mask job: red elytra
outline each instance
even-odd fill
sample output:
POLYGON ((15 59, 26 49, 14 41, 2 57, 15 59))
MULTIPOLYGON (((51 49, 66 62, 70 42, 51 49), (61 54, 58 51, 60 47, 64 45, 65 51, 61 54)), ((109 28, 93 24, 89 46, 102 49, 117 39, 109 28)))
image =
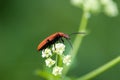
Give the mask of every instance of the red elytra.
POLYGON ((69 39, 70 38, 69 35, 65 34, 62 32, 57 32, 53 34, 44 39, 38 46, 37 49, 39 51, 44 49, 47 48, 47 47, 53 45, 51 44, 55 44, 55 42, 59 41, 61 39, 62 41, 62 37, 66 39, 69 39))

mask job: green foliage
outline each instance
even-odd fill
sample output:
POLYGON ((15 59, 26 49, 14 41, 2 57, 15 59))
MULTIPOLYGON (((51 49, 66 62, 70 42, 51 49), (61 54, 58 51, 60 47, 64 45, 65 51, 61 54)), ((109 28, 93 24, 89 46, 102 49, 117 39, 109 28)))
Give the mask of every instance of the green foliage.
MULTIPOLYGON (((48 35, 58 31, 61 31, 68 34, 74 32, 78 31, 79 22, 82 16, 80 16, 84 13, 78 8, 76 8, 71 5, 69 0, 9 0, 1 0, 0 3, 0 56, 0 80, 44 80, 43 77, 47 75, 46 74, 53 78, 51 74, 44 71, 39 73, 43 75, 44 76, 40 77, 39 77, 34 74, 34 71, 37 69, 43 70, 43 65, 44 61, 41 56, 41 51, 39 54, 36 50, 37 45, 48 35)), ((120 16, 118 15, 117 17, 111 18, 106 17, 104 14, 95 14, 97 15, 92 15, 92 16, 89 20, 89 22, 86 30, 90 33, 86 36, 82 42, 82 43, 76 54, 78 56, 75 56, 75 60, 69 71, 68 72, 66 68, 67 76, 70 76, 63 79, 67 80, 71 80, 70 78, 68 77, 75 77, 71 79, 73 80, 93 70, 106 63, 110 60, 115 61, 113 65, 119 63, 119 57, 115 58, 117 59, 112 60, 113 58, 120 55, 120 43, 119 45, 120 37, 119 38, 120 30, 120 25, 119 20, 120 22, 120 16)), ((109 80, 120 79, 119 73, 120 74, 119 68, 120 66, 119 64, 113 68, 110 69, 103 74, 102 74, 93 79, 95 80, 109 80)), ((118 4, 120 4, 119 0, 115 0, 116 3, 117 1, 118 8, 119 10, 120 5, 118 4)), ((74 37, 73 36, 72 39, 72 43, 74 39, 74 37)), ((59 79, 56 76, 56 80, 59 79)), ((78 49, 76 48, 74 47, 74 49, 78 49)))

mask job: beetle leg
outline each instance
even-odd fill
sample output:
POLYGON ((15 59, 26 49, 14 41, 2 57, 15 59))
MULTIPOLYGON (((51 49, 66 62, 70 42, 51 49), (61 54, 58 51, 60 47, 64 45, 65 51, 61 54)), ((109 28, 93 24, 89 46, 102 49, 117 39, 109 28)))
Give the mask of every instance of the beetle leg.
POLYGON ((50 41, 48 38, 47 40, 48 44, 50 41))
POLYGON ((56 51, 55 42, 53 45, 56 51))
POLYGON ((42 49, 43 53, 45 50, 46 49, 42 49))
POLYGON ((64 41, 61 37, 59 41, 59 42, 64 43, 64 41))
POLYGON ((62 43, 64 43, 64 40, 61 38, 62 43))
POLYGON ((50 48, 50 40, 49 39, 47 40, 48 48, 50 48))

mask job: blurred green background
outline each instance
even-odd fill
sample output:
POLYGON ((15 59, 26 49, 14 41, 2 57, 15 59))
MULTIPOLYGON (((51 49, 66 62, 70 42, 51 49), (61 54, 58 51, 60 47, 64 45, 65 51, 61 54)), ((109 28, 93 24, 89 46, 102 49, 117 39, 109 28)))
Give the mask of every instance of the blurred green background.
MULTIPOLYGON (((55 32, 61 31, 68 34, 73 32, 77 32, 82 13, 82 10, 73 6, 70 4, 70 0, 0 0, 0 80, 41 80, 41 78, 39 77, 34 75, 34 71, 37 69, 42 69, 42 65, 44 64, 43 60, 41 58, 41 53, 36 50, 36 48, 40 41, 41 41, 47 36, 55 32)), ((109 61, 114 58, 120 55, 120 15, 114 18, 107 17, 107 16, 103 14, 99 14, 97 15, 93 15, 90 19, 87 27, 90 32, 90 34, 85 37, 82 44, 77 57, 76 58, 76 66, 72 67, 68 74, 69 76, 76 77, 81 76, 93 70, 109 61)), ((109 70, 93 79, 94 80, 120 80, 120 64, 119 64, 114 67, 110 69, 109 70)), ((118 7, 120 10, 120 1, 118 0, 114 0, 118 3, 118 7)), ((73 43, 74 38, 73 36, 72 41, 73 43)))

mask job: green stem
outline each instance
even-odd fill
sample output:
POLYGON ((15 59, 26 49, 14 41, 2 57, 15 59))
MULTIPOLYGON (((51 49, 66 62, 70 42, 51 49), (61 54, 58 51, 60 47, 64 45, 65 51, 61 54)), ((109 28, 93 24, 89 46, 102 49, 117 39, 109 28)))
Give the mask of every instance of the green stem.
POLYGON ((56 55, 56 61, 55 66, 58 66, 58 55, 56 55))
POLYGON ((112 60, 106 64, 98 68, 99 69, 94 70, 91 72, 75 80, 88 80, 95 77, 100 74, 104 72, 110 68, 114 66, 119 63, 120 63, 120 56, 118 56, 118 57, 112 60))
POLYGON ((56 78, 54 76, 44 71, 38 70, 34 73, 37 75, 47 80, 51 78, 56 78))
MULTIPOLYGON (((73 58, 72 62, 73 61, 77 54, 82 42, 84 35, 85 34, 80 34, 82 35, 77 35, 73 43, 74 49, 70 51, 70 52, 72 56, 72 60, 73 58)), ((81 24, 80 24, 78 32, 86 32, 87 23, 88 21, 88 17, 86 16, 86 12, 84 12, 82 17, 81 24)))
MULTIPOLYGON (((73 48, 74 46, 73 50, 70 50, 70 53, 72 57, 72 63, 70 64, 72 64, 77 54, 83 39, 84 35, 82 33, 81 35, 77 35, 75 38, 74 42, 73 43, 73 48)), ((84 11, 82 17, 81 22, 80 20, 80 25, 78 31, 79 32, 85 32, 86 30, 88 19, 87 15, 86 17, 87 12, 84 11)), ((64 75, 66 75, 70 67, 65 67, 64 71, 64 75)))

